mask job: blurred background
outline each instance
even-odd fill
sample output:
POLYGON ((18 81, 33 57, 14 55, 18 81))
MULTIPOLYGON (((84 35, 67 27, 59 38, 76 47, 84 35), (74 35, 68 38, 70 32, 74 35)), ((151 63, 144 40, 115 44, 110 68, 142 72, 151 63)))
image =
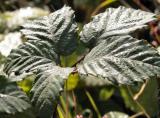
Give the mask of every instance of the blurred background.
MULTIPOLYGON (((67 116, 70 118, 102 118, 127 118, 131 116, 130 118, 156 118, 159 111, 158 100, 158 89, 158 83, 154 80, 150 80, 143 84, 139 84, 133 87, 131 86, 123 86, 119 87, 115 86, 106 86, 102 81, 94 80, 89 79, 83 82, 78 80, 78 75, 75 74, 70 76, 65 86, 66 91, 63 94, 60 99, 59 107, 57 109, 57 113, 63 116, 67 116)), ((76 23, 77 21, 80 32, 83 27, 83 25, 87 23, 91 20, 93 16, 104 11, 107 7, 113 7, 124 6, 130 8, 141 9, 145 11, 156 13, 160 20, 160 0, 1 0, 0 3, 0 63, 2 67, 5 61, 11 50, 11 49, 15 48, 26 40, 19 31, 21 30, 21 25, 25 23, 26 20, 32 20, 36 18, 44 16, 59 9, 65 5, 71 6, 73 10, 74 8, 76 23)), ((135 37, 143 38, 147 41, 160 52, 160 25, 159 21, 149 23, 149 29, 139 33, 140 34, 135 34, 135 37)), ((71 66, 88 51, 80 42, 77 49, 72 55, 65 57, 61 57, 62 65, 65 66, 71 66)), ((19 83, 19 85, 29 96, 29 91, 32 85, 33 77, 28 77, 28 79, 19 83)))

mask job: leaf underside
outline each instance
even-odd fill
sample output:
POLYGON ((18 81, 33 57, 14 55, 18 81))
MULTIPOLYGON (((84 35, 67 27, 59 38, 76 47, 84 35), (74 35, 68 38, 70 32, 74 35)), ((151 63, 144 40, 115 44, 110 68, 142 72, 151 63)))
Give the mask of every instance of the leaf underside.
POLYGON ((95 77, 107 79, 106 80, 107 82, 111 84, 132 84, 136 82, 140 82, 145 80, 147 79, 160 77, 160 58, 157 51, 148 44, 148 45, 142 40, 138 40, 129 36, 114 36, 109 38, 108 38, 100 43, 98 46, 94 47, 91 51, 85 58, 83 64, 78 66, 78 71, 80 75, 85 77, 88 75, 97 76, 95 77))

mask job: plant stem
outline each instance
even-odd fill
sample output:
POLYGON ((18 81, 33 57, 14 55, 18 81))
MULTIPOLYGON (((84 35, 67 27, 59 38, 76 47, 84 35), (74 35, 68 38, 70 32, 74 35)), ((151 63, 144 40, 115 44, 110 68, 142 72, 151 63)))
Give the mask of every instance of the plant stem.
POLYGON ((66 98, 66 118, 69 118, 69 113, 68 109, 69 107, 69 103, 67 102, 69 102, 68 98, 68 94, 67 89, 68 88, 67 83, 67 79, 65 83, 66 83, 66 86, 65 94, 66 98))
POLYGON ((143 84, 138 92, 139 93, 136 93, 133 97, 134 100, 138 100, 139 96, 143 93, 148 82, 148 80, 146 80, 144 84, 143 84))
MULTIPOLYGON (((136 100, 132 99, 135 101, 135 102, 145 115, 147 118, 150 118, 149 114, 148 114, 141 104, 136 100)), ((127 88, 129 92, 129 93, 133 99, 133 97, 133 94, 128 85, 127 88)))
POLYGON ((130 118, 136 118, 144 114, 143 112, 138 112, 140 113, 137 113, 129 117, 130 118))
POLYGON ((112 3, 118 1, 116 0, 105 0, 105 1, 101 3, 101 4, 97 6, 95 10, 92 12, 91 16, 93 16, 97 14, 102 8, 112 3))
POLYGON ((83 55, 76 63, 71 66, 74 67, 84 59, 86 55, 83 55))
POLYGON ((142 10, 150 12, 152 11, 150 10, 141 3, 140 0, 133 0, 133 2, 135 2, 142 10))
POLYGON ((92 106, 97 114, 97 116, 98 118, 102 118, 100 113, 91 95, 86 89, 85 91, 86 95, 91 103, 92 106))
MULTIPOLYGON (((57 107, 57 110, 59 118, 65 118, 64 112, 59 104, 57 107)), ((54 116, 53 118, 55 118, 54 116)))
POLYGON ((73 90, 72 89, 72 94, 74 105, 74 109, 76 115, 77 113, 77 102, 75 94, 73 90))

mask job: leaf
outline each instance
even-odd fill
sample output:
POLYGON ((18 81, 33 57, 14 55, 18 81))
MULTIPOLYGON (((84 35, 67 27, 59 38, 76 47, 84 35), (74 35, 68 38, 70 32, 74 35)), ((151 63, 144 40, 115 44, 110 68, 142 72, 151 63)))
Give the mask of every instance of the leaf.
MULTIPOLYGON (((157 80, 153 79, 151 79, 148 83, 144 91, 140 97, 139 97, 138 101, 145 109, 147 113, 151 116, 155 117, 159 112, 158 97, 157 98, 158 94, 158 87, 157 80), (152 106, 153 107, 148 107, 148 106, 152 106)), ((133 88, 132 89, 133 91, 133 88)))
POLYGON ((1 118, 36 118, 35 114, 33 113, 33 109, 30 109, 23 112, 20 112, 16 114, 12 115, 2 115, 3 117, 1 118))
POLYGON ((33 73, 33 75, 26 77, 25 80, 24 80, 17 82, 18 86, 28 95, 30 95, 30 91, 32 87, 34 79, 35 79, 35 75, 33 73))
POLYGON ((15 79, 11 81, 18 81, 25 77, 26 76, 32 74, 32 72, 36 72, 39 68, 45 67, 54 64, 60 64, 59 55, 63 53, 65 55, 72 53, 75 50, 76 46, 77 29, 77 25, 74 21, 74 17, 73 10, 69 7, 64 6, 63 8, 49 15, 39 19, 35 20, 32 23, 31 21, 27 23, 23 26, 24 28, 22 31, 25 36, 28 40, 28 41, 21 45, 20 45, 18 49, 12 50, 10 55, 8 57, 8 61, 4 69, 5 72, 10 75, 11 78, 15 79), (14 77, 17 76, 19 77, 14 77))
POLYGON ((156 48, 159 54, 160 54, 160 46, 159 46, 156 48))
POLYGON ((31 105, 27 96, 24 92, 21 91, 15 83, 8 83, 4 82, 4 78, 1 75, 0 79, 0 82, 3 82, 3 88, 0 88, 0 116, 10 115, 14 115, 25 112, 25 111, 30 109, 31 107, 31 105))
POLYGON ((65 90, 69 91, 73 90, 78 87, 79 83, 79 77, 78 73, 74 74, 71 74, 68 78, 64 87, 65 89, 65 90))
POLYGON ((79 65, 78 67, 78 71, 82 78, 85 76, 90 75, 95 76, 99 78, 104 78, 108 83, 117 84, 132 84, 136 82, 141 82, 146 79, 155 78, 159 77, 160 75, 160 56, 159 56, 157 51, 148 44, 147 46, 143 40, 137 40, 129 36, 114 36, 109 38, 108 38, 91 50, 91 51, 85 58, 83 64, 79 65))
POLYGON ((31 95, 31 100, 37 111, 39 117, 42 118, 51 118, 52 115, 55 110, 57 103, 59 100, 60 92, 64 91, 63 90, 64 83, 64 79, 66 79, 73 70, 72 68, 62 68, 57 66, 53 66, 49 68, 47 68, 44 70, 40 70, 37 74, 35 83, 31 91, 32 97, 31 95))
POLYGON ((73 70, 73 68, 63 68, 56 66, 60 64, 60 54, 65 55, 71 54, 75 49, 76 47, 77 29, 76 23, 74 21, 74 17, 73 10, 69 7, 64 6, 63 8, 51 14, 40 19, 38 19, 32 22, 28 22, 24 27, 22 31, 28 40, 24 44, 20 45, 18 49, 12 50, 10 55, 8 56, 8 60, 5 66, 4 71, 8 74, 10 78, 15 77, 10 80, 13 81, 18 81, 22 80, 26 76, 32 74, 36 74, 36 80, 34 85, 31 90, 31 100, 36 109, 37 112, 40 118, 51 118, 57 104, 60 94, 63 89, 64 79, 67 79, 69 75, 73 70))
POLYGON ((77 61, 78 56, 76 52, 73 52, 71 55, 67 56, 61 56, 60 60, 61 58, 61 66, 64 67, 72 67, 77 61))
POLYGON ((129 34, 139 29, 141 29, 148 26, 145 24, 151 21, 156 20, 156 18, 154 18, 155 14, 139 10, 135 10, 130 8, 126 8, 121 6, 122 7, 116 8, 109 8, 103 13, 101 13, 93 17, 93 20, 89 23, 85 25, 81 33, 80 34, 81 37, 80 40, 89 46, 92 45, 98 44, 100 41, 110 36, 119 35, 129 34))
POLYGON ((129 118, 129 116, 127 114, 119 112, 113 111, 108 113, 104 116, 102 117, 104 118, 129 118))
POLYGON ((5 63, 7 58, 0 53, 0 66, 1 64, 0 69, 3 63, 4 64, 5 63))
POLYGON ((48 41, 52 46, 55 52, 61 55, 68 55, 72 53, 76 48, 77 44, 76 37, 77 39, 77 25, 75 21, 74 11, 69 7, 65 6, 59 10, 56 11, 48 16, 43 17, 39 19, 32 21, 30 21, 24 25, 23 26, 24 29, 21 30, 22 32, 28 40, 33 40, 43 42, 44 40, 47 44, 48 41))
POLYGON ((101 89, 99 95, 99 99, 103 101, 107 101, 114 93, 115 89, 112 87, 108 86, 106 87, 101 89))
MULTIPOLYGON (((158 99, 157 95, 158 95, 157 83, 156 79, 151 79, 147 84, 143 92, 139 97, 137 100, 137 101, 145 110, 151 117, 153 117, 157 115, 159 111, 158 108, 158 99), (148 106, 152 106, 153 107, 148 107, 148 106)), ((121 96, 123 97, 125 104, 125 105, 133 111, 136 112, 141 112, 141 109, 140 108, 133 99, 133 95, 134 95, 139 91, 141 86, 131 86, 128 88, 124 86, 123 86, 121 87, 120 88, 121 96)))
POLYGON ((120 92, 125 104, 125 106, 133 111, 137 112, 142 111, 140 107, 137 105, 136 101, 134 101, 132 94, 131 95, 129 90, 131 90, 126 87, 128 86, 121 86, 120 88, 120 92))
POLYGON ((46 67, 47 66, 54 64, 59 63, 58 55, 55 53, 51 47, 51 44, 50 44, 46 42, 38 42, 33 40, 31 41, 25 42, 24 44, 20 45, 18 49, 16 49, 12 50, 10 55, 8 57, 8 61, 5 66, 4 71, 11 77, 11 81, 19 81, 25 77, 27 75, 33 74, 31 73, 38 70, 37 69, 46 67), (17 76, 19 77, 14 77, 17 76), (19 75, 21 76, 18 76, 19 75))

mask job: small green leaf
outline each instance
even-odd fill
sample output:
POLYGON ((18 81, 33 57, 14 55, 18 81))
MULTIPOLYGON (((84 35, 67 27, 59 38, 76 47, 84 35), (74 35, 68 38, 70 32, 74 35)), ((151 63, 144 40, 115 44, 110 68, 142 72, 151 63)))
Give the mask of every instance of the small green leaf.
POLYGON ((35 75, 31 75, 33 76, 29 76, 24 80, 17 82, 18 86, 26 93, 29 95, 30 91, 32 87, 33 81, 35 79, 35 75))
POLYGON ((114 92, 114 88, 112 87, 104 87, 106 88, 102 88, 100 91, 99 95, 99 99, 105 101, 107 100, 112 96, 114 92))
POLYGON ((76 72, 76 74, 70 74, 67 80, 64 88, 69 91, 75 89, 77 87, 78 87, 79 82, 78 84, 79 80, 79 76, 76 72))

